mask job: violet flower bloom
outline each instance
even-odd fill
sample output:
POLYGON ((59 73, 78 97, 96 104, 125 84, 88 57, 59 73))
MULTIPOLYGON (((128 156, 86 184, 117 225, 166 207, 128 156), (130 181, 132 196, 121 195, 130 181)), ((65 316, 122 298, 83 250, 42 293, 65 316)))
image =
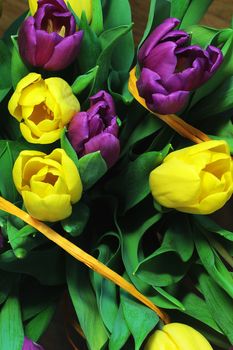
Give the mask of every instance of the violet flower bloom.
POLYGON ((22 58, 27 64, 53 71, 58 70, 62 70, 72 63, 79 51, 83 35, 83 31, 76 31, 76 24, 74 16, 71 14, 63 0, 38 0, 38 9, 34 16, 31 16, 25 19, 20 28, 18 39, 19 51, 22 58))
POLYGON ((23 346, 22 350, 44 350, 44 348, 38 344, 29 339, 25 337, 24 340, 23 346))
POLYGON ((112 96, 102 90, 90 98, 91 104, 90 108, 85 112, 80 112, 75 115, 71 121, 69 126, 68 133, 71 144, 80 157, 93 152, 100 151, 108 166, 111 167, 118 159, 120 152, 120 145, 118 137, 118 126, 114 103, 112 96))
POLYGON ((220 50, 213 46, 208 46, 206 50, 196 45, 189 46, 190 36, 185 31, 174 29, 179 24, 179 20, 175 18, 168 18, 153 31, 139 50, 138 59, 141 71, 137 84, 139 95, 144 98, 149 109, 162 114, 167 114, 179 112, 186 105, 191 91, 198 88, 210 78, 218 68, 222 62, 223 56, 220 50))

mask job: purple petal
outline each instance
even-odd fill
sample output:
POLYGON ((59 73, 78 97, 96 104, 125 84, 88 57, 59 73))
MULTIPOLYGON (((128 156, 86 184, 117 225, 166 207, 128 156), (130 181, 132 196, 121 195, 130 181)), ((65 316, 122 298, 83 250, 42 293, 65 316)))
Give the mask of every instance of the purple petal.
POLYGON ((141 72, 140 77, 137 82, 137 86, 139 93, 140 96, 143 97, 148 100, 151 99, 152 94, 154 93, 158 93, 167 94, 167 92, 165 88, 161 85, 161 79, 159 75, 157 73, 150 70, 146 68, 143 68, 141 72))
POLYGON ((142 64, 143 60, 149 55, 151 50, 158 44, 160 40, 162 40, 165 35, 176 27, 180 22, 178 19, 174 18, 168 18, 161 24, 157 27, 155 29, 149 36, 145 41, 141 48, 140 48, 138 56, 139 63, 142 64))
POLYGON ((107 108, 106 112, 111 115, 116 115, 115 106, 114 100, 113 99, 111 95, 105 91, 104 90, 100 90, 99 92, 91 97, 90 98, 90 103, 91 107, 95 104, 100 101, 104 101, 106 104, 107 108))
POLYGON ((64 1, 65 0, 38 0, 38 6, 39 8, 45 5, 46 5, 50 4, 61 11, 68 11, 68 9, 64 1))
POLYGON ((71 143, 73 147, 77 153, 83 152, 84 143, 89 139, 89 131, 88 114, 85 112, 78 112, 72 119, 69 125, 68 132, 68 136, 71 143))
POLYGON ((177 91, 167 95, 165 95, 157 93, 152 95, 153 105, 152 103, 148 104, 148 107, 152 110, 161 114, 172 114, 176 113, 185 107, 185 106, 188 101, 189 96, 189 92, 185 91, 177 91))
POLYGON ((208 52, 210 59, 210 73, 214 73, 219 67, 223 61, 223 55, 220 49, 210 45, 210 46, 207 47, 206 51, 208 52))
POLYGON ((118 137, 119 129, 119 127, 117 123, 117 117, 115 117, 111 119, 111 121, 110 125, 109 125, 105 128, 105 132, 108 133, 109 133, 115 136, 116 137, 118 137))
POLYGON ((169 32, 162 38, 161 42, 168 41, 172 41, 176 43, 178 47, 180 47, 188 43, 190 39, 190 35, 184 31, 180 30, 174 30, 169 32))
POLYGON ((36 31, 37 50, 36 48, 35 58, 36 64, 34 65, 41 67, 45 65, 48 61, 52 55, 55 47, 58 42, 62 40, 62 38, 56 33, 48 33, 44 31, 40 30, 36 31), (46 48, 47 49, 42 49, 42 48, 46 48))
POLYGON ((74 61, 74 60, 78 54, 83 36, 83 31, 78 31, 78 32, 70 36, 66 37, 57 45, 55 47, 53 54, 49 60, 45 65, 44 68, 48 70, 61 70, 65 68, 74 61))
POLYGON ((24 340, 23 346, 22 350, 44 350, 43 347, 29 339, 25 337, 24 340))
POLYGON ((119 157, 120 151, 120 144, 118 138, 117 138, 111 134, 107 133, 101 133, 87 142, 85 146, 84 154, 88 154, 93 152, 100 151, 102 156, 105 160, 107 164, 108 168, 109 168, 115 164, 119 157))
POLYGON ((161 78, 162 79, 167 79, 175 70, 177 62, 177 59, 175 54, 176 44, 172 42, 166 42, 159 44, 152 50, 151 49, 150 55, 149 55, 145 58, 143 67, 149 68, 151 70, 155 71, 161 78))
POLYGON ((19 51, 21 56, 25 62, 32 65, 36 65, 36 61, 35 57, 36 51, 36 43, 37 45, 36 38, 36 32, 34 26, 35 22, 34 18, 31 16, 24 20, 24 21, 21 26, 19 31, 18 40, 19 51))
POLYGON ((94 117, 89 120, 89 130, 90 134, 89 137, 91 138, 99 134, 104 131, 104 127, 105 127, 103 120, 101 119, 99 115, 95 115, 94 117))

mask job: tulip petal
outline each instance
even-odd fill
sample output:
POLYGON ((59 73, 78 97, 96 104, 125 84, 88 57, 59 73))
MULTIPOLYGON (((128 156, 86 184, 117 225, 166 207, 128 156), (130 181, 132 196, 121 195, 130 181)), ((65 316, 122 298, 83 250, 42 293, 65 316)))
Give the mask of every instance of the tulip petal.
POLYGON ((55 46, 53 53, 48 62, 44 65, 44 69, 51 70, 61 70, 65 68, 74 61, 79 51, 81 44, 81 43, 83 36, 83 31, 79 31, 74 34, 64 38, 60 43, 55 46))
POLYGON ((36 56, 35 58, 36 52, 36 48, 37 42, 36 38, 35 21, 34 17, 30 16, 30 17, 26 18, 20 28, 18 37, 18 41, 19 51, 21 56, 26 62, 27 63, 31 65, 36 65, 36 56))
POLYGON ((70 202, 70 194, 62 194, 56 195, 58 194, 49 195, 43 198, 32 192, 28 191, 22 191, 22 195, 27 212, 33 217, 39 220, 43 221, 54 222, 62 220, 70 216, 72 211, 72 208, 70 202))
POLYGON ((37 66, 41 67, 45 65, 48 60, 49 60, 53 53, 55 45, 57 45, 60 40, 61 42, 61 36, 58 40, 59 35, 55 32, 51 33, 47 33, 46 31, 42 30, 37 30, 36 33, 37 49, 35 55, 36 66, 37 66), (42 48, 46 48, 47 49, 42 49, 42 48))
POLYGON ((69 138, 73 147, 77 153, 82 152, 83 150, 84 144, 89 138, 89 133, 88 116, 86 112, 80 112, 74 116, 71 121, 69 125, 68 134, 69 134, 69 138))
MULTIPOLYGON (((150 337, 144 349, 145 350, 180 350, 169 336, 164 332, 160 330, 156 330, 150 337)), ((189 350, 189 348, 185 349, 188 350, 189 350)))
POLYGON ((189 96, 189 92, 185 91, 177 91, 171 93, 167 95, 159 94, 161 93, 156 93, 152 95, 152 102, 148 103, 147 104, 147 105, 149 109, 154 110, 161 114, 170 114, 175 113, 179 111, 184 108, 188 101, 189 96))
POLYGON ((140 48, 138 56, 139 63, 142 64, 142 61, 149 55, 151 51, 158 43, 164 36, 177 26, 180 22, 178 19, 174 18, 168 18, 161 24, 157 27, 155 29, 145 41, 141 48, 140 48))
POLYGON ((100 151, 102 156, 106 162, 109 168, 115 164, 119 157, 120 151, 120 144, 118 138, 117 139, 114 135, 107 133, 102 133, 98 135, 89 140, 85 145, 84 150, 84 154, 88 154, 93 152, 100 151))

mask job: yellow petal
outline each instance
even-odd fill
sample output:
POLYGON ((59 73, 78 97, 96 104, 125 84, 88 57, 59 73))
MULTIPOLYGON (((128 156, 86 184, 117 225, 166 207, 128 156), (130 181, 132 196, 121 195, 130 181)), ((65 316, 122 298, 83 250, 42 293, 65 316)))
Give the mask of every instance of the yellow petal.
POLYGON ((26 163, 33 157, 39 156, 43 156, 46 155, 42 152, 30 150, 26 150, 21 152, 20 153, 14 164, 13 171, 13 177, 14 183, 18 191, 21 192, 22 189, 24 185, 22 182, 23 176, 23 171, 26 163))
POLYGON ((26 87, 22 90, 20 99, 19 100, 19 104, 23 106, 33 106, 38 105, 43 102, 45 101, 47 90, 43 80, 41 80, 39 81, 35 83, 35 82, 26 87))
MULTIPOLYGON (((202 334, 198 332, 194 329, 191 327, 184 324, 176 323, 172 323, 165 326, 164 326, 163 330, 173 341, 176 345, 178 350, 213 350, 213 349, 209 343, 202 334)), ((157 350, 156 348, 153 350, 157 350)))
MULTIPOLYGON (((78 17, 81 18, 81 15, 83 11, 85 12, 88 22, 90 23, 92 16, 92 0, 78 0, 80 1, 74 0, 69 0, 69 2, 73 10, 78 17)), ((66 3, 68 2, 66 1, 65 1, 66 3)))
MULTIPOLYGON (((164 332, 159 330, 156 330, 150 337, 144 349, 145 350, 180 350, 174 343, 170 337, 164 332)), ((185 349, 188 350, 189 350, 189 348, 185 349)))
POLYGON ((29 0, 28 3, 29 1, 29 6, 31 15, 33 16, 37 10, 38 7, 37 0, 29 0))
POLYGON ((51 130, 53 131, 41 133, 41 136, 36 136, 28 126, 24 123, 20 123, 20 129, 23 136, 28 142, 36 144, 48 144, 52 143, 56 141, 60 138, 61 130, 62 129, 51 130))
POLYGON ((198 175, 193 166, 185 163, 178 159, 174 158, 167 162, 164 163, 152 171, 149 178, 149 182, 152 194, 155 199, 162 205, 169 208, 175 208, 187 206, 191 205, 197 202, 199 197, 200 187, 200 179, 198 175))
POLYGON ((71 195, 71 202, 74 203, 79 202, 77 201, 81 198, 82 192, 82 184, 80 176, 77 168, 74 163, 67 155, 64 150, 60 149, 55 149, 51 154, 47 156, 50 160, 51 159, 55 160, 61 164, 62 172, 62 176, 68 188, 68 190, 71 195))
POLYGON ((69 123, 74 114, 80 111, 80 105, 78 100, 74 95, 71 88, 66 81, 60 78, 49 78, 45 80, 45 82, 51 95, 56 102, 57 106, 59 106, 60 114, 60 118, 62 122, 63 126, 64 126, 69 123))
POLYGON ((32 192, 26 191, 22 191, 22 195, 26 209, 31 216, 39 220, 44 221, 54 222, 62 220, 66 218, 71 215, 72 209, 70 202, 70 195, 66 194, 62 194, 56 195, 58 194, 49 195, 43 198, 40 197, 36 194, 32 192))

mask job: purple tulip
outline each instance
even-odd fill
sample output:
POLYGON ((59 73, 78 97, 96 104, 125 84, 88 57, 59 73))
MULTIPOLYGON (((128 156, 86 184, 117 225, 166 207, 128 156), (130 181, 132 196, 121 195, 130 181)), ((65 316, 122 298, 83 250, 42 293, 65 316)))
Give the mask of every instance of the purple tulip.
POLYGON ((24 340, 23 346, 22 350, 44 350, 43 347, 29 339, 25 337, 24 340))
POLYGON ((218 68, 222 62, 223 56, 220 50, 213 46, 208 46, 206 50, 196 45, 189 46, 190 37, 185 31, 174 29, 179 24, 179 20, 175 18, 168 18, 153 31, 139 50, 138 59, 141 71, 137 84, 139 95, 144 98, 149 109, 162 114, 167 114, 179 112, 186 105, 191 91, 198 88, 210 78, 218 68))
POLYGON ((38 0, 38 9, 34 16, 31 16, 25 19, 20 28, 18 39, 19 51, 22 58, 27 64, 53 71, 57 70, 61 70, 67 67, 74 60, 78 53, 80 48, 83 36, 83 31, 76 31, 76 24, 75 19, 62 0, 38 0))
POLYGON ((120 151, 120 145, 118 137, 118 126, 114 103, 112 96, 102 90, 90 98, 91 104, 89 109, 85 112, 78 112, 73 118, 69 126, 68 133, 70 141, 77 154, 81 157, 89 153, 100 151, 108 166, 111 167, 118 159, 120 151))

